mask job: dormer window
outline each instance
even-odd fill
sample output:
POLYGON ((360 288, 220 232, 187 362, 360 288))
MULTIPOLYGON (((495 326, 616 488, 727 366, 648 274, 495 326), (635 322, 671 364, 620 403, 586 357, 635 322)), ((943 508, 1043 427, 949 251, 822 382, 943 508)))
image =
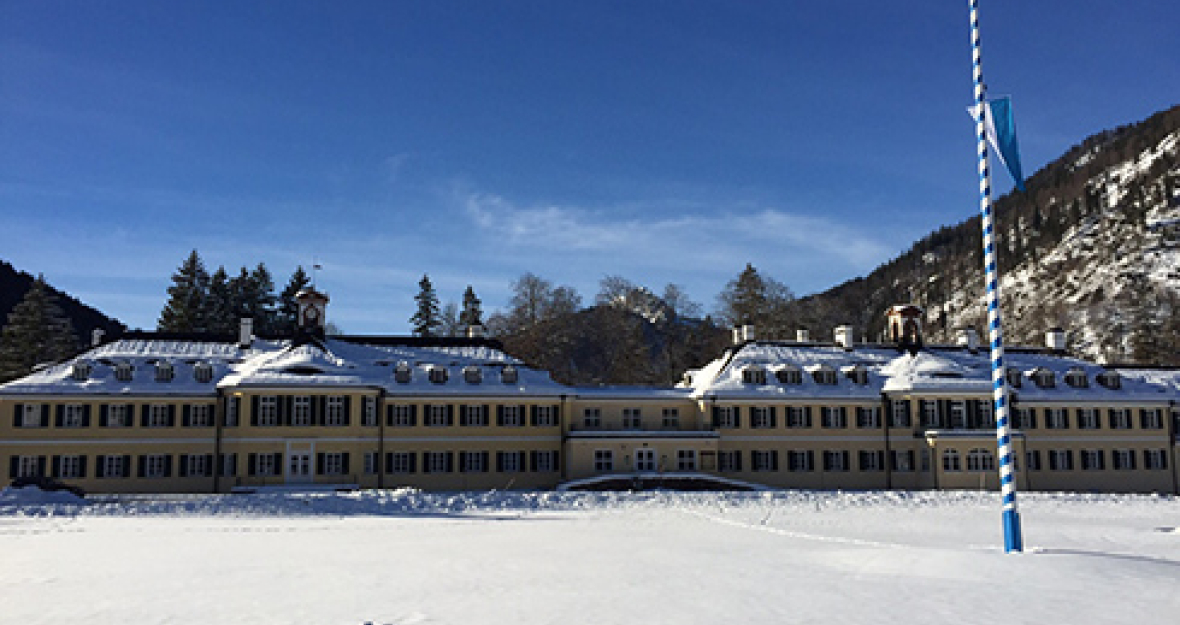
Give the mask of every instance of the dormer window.
POLYGON ((412 371, 409 365, 405 362, 401 362, 394 368, 394 378, 397 383, 404 384, 409 383, 412 378, 412 371))
POLYGON ((1074 388, 1086 388, 1089 386, 1087 377, 1084 370, 1079 367, 1074 367, 1067 371, 1064 378, 1067 385, 1074 388))
POLYGON ((1096 381, 1102 386, 1111 390, 1117 390, 1121 388, 1121 377, 1117 372, 1109 371, 1104 371, 1096 376, 1096 381))
POLYGON ((743 383, 750 384, 766 384, 766 370, 759 366, 755 365, 746 367, 742 370, 742 377, 743 383))
POLYGON ((202 383, 208 383, 212 381, 213 375, 213 366, 209 363, 199 363, 194 366, 194 377, 197 382, 202 383))
POLYGON ((868 383, 868 373, 866 368, 861 365, 856 365, 845 370, 845 374, 848 379, 857 384, 863 385, 868 383))
POLYGON ((837 378, 836 371, 830 367, 825 365, 817 368, 812 372, 812 376, 815 383, 823 385, 837 385, 837 378))
POLYGON ((802 371, 797 367, 793 366, 789 366, 777 370, 775 373, 776 379, 782 384, 802 384, 802 371))
POLYGON ((445 384, 447 381, 449 376, 448 371, 445 367, 437 366, 432 366, 429 371, 428 378, 431 383, 436 384, 445 384))
POLYGON ((480 384, 482 381, 482 372, 480 368, 471 364, 463 369, 463 376, 465 381, 469 384, 480 384))
POLYGON ((1022 382, 1022 378, 1020 370, 1012 367, 1007 367, 1005 373, 1008 385, 1012 388, 1021 388, 1022 382))
POLYGON ((1046 368, 1042 367, 1035 370, 1032 375, 1033 380, 1037 386, 1044 389, 1053 388, 1055 387, 1055 377, 1053 372, 1046 368))
POLYGON ((519 378, 518 371, 514 366, 509 365, 504 367, 501 371, 501 382, 507 384, 516 384, 519 378))
POLYGON ((155 380, 158 382, 171 382, 174 377, 174 369, 172 363, 162 361, 156 363, 155 372, 155 380))
POLYGON ((128 362, 120 362, 115 367, 115 377, 117 381, 124 382, 131 382, 133 375, 133 366, 128 362))
POLYGON ((80 362, 75 362, 71 374, 71 378, 75 381, 81 382, 85 381, 89 378, 92 369, 90 363, 80 362))

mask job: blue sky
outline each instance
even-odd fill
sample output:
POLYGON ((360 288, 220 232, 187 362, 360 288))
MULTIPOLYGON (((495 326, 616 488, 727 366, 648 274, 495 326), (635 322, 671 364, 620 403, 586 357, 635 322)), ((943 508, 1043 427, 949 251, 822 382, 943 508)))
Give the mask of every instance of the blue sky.
MULTIPOLYGON (((348 333, 406 333, 419 277, 428 272, 444 300, 457 300, 471 283, 489 311, 507 306, 510 283, 525 271, 577 288, 589 302, 604 275, 620 275, 658 290, 672 281, 711 310, 717 292, 749 262, 804 295, 867 273, 933 229, 965 219, 978 210, 972 124, 964 111, 972 97, 967 1, 729 2, 73 2, 1 0, 0 10, 0 257, 135 327, 154 328, 172 272, 194 247, 212 268, 265 262, 282 284, 297 264, 324 263, 319 284, 334 297, 329 316, 348 333)), ((1048 2, 983 0, 984 71, 992 94, 1013 94, 1026 172, 1033 172, 1091 133, 1141 119, 1180 101, 1180 48, 1174 3, 1151 0, 1048 2)))

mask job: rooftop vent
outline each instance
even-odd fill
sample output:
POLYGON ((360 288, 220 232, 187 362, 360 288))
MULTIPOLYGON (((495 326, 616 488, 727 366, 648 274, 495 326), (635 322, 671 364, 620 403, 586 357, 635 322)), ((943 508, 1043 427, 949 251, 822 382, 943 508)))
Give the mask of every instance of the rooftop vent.
POLYGON ((131 363, 124 361, 115 365, 115 377, 117 381, 124 382, 129 382, 132 380, 134 368, 131 363))
POLYGON ((837 345, 841 346, 846 350, 850 350, 854 347, 855 337, 853 327, 850 325, 842 325, 836 327, 834 331, 834 339, 837 345))
POLYGON ((809 330, 805 329, 798 329, 796 335, 796 340, 803 343, 810 342, 810 335, 809 330))
POLYGON ((435 365, 429 369, 428 378, 431 383, 438 384, 444 384, 448 381, 449 375, 448 370, 444 367, 435 365))
POLYGON ((91 340, 91 347, 97 347, 101 345, 106 332, 101 328, 96 328, 92 331, 91 340))
POLYGON ((465 381, 469 384, 480 384, 482 381, 482 372, 480 368, 474 365, 469 365, 463 369, 463 376, 465 381))
POLYGON ((161 361, 155 364, 155 378, 156 382, 171 382, 174 378, 175 373, 173 365, 166 361, 161 361))
POLYGON ((71 374, 71 378, 75 381, 80 381, 78 382, 86 381, 90 376, 92 368, 90 364, 85 362, 76 362, 73 366, 71 374))
POLYGON ((213 366, 209 363, 199 363, 194 366, 194 377, 197 382, 202 383, 208 383, 212 381, 213 375, 213 366))
POLYGON ((410 382, 412 378, 412 371, 408 363, 403 362, 399 362, 395 368, 393 373, 395 381, 401 384, 405 384, 410 382))
POLYGON ((248 317, 244 317, 240 319, 239 336, 239 346, 244 349, 251 346, 253 339, 253 319, 248 317))
POLYGON ((1046 331, 1046 348, 1053 352, 1064 352, 1066 348, 1066 339, 1065 332, 1062 328, 1056 327, 1046 331))
POLYGON ((1117 372, 1111 371, 1104 371, 1098 374, 1095 379, 1102 386, 1111 390, 1117 390, 1121 388, 1121 377, 1117 372))
POLYGON ((980 345, 979 332, 973 327, 965 327, 957 329, 957 344, 973 353, 978 351, 980 345))

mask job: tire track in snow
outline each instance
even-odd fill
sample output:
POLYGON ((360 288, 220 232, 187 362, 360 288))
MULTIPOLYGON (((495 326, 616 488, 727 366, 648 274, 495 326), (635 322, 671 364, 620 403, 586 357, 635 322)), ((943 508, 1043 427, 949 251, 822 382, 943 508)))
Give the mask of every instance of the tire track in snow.
POLYGON ((885 548, 911 548, 914 546, 905 544, 835 536, 825 536, 773 527, 763 524, 754 524, 716 516, 700 511, 681 508, 677 508, 678 511, 718 524, 765 532, 780 536, 820 542, 844 544, 868 547, 885 548))

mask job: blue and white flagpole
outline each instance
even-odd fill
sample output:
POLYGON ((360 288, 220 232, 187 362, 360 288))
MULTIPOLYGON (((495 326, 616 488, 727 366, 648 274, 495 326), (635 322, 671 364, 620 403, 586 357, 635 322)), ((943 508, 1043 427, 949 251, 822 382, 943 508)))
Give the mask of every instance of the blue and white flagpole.
POLYGON ((1016 490, 1005 373, 996 251, 994 239, 994 222, 990 196, 990 174, 987 154, 985 85, 983 80, 978 12, 978 0, 969 0, 972 37, 974 86, 976 107, 975 111, 979 178, 981 223, 982 227, 989 331, 994 403, 996 416, 1000 479, 1003 507, 1002 518, 1006 553, 1023 551, 1020 520, 1016 498, 1016 490))

